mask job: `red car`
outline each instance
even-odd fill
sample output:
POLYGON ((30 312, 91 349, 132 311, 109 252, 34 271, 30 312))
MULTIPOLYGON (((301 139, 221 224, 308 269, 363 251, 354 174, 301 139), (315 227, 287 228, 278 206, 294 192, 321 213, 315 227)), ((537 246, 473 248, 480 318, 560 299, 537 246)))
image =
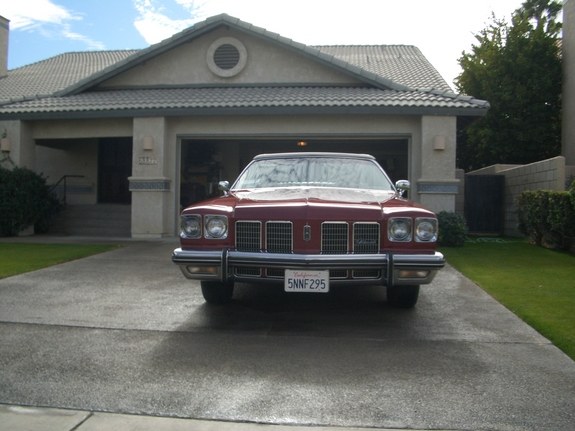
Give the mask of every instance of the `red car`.
POLYGON ((396 188, 375 159, 369 155, 334 153, 286 153, 259 155, 245 168, 231 188, 228 182, 219 183, 224 196, 198 203, 184 209, 181 215, 180 247, 173 251, 172 259, 180 268, 185 277, 201 281, 202 294, 208 303, 225 303, 231 299, 235 282, 281 283, 287 292, 327 293, 333 285, 386 285, 388 302, 394 306, 406 308, 413 307, 418 299, 420 285, 430 283, 438 270, 446 264, 443 255, 435 250, 439 224, 434 213, 402 197, 402 191, 410 186, 407 181, 398 181, 396 188))

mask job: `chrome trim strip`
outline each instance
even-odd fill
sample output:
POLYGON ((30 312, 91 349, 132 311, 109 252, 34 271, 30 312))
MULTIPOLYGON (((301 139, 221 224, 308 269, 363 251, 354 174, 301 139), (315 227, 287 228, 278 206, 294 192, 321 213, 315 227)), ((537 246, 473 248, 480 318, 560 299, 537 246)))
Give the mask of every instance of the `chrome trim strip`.
POLYGON ((410 254, 394 254, 394 266, 401 267, 422 267, 438 269, 443 268, 445 264, 445 259, 442 253, 438 252, 435 252, 434 255, 410 254))

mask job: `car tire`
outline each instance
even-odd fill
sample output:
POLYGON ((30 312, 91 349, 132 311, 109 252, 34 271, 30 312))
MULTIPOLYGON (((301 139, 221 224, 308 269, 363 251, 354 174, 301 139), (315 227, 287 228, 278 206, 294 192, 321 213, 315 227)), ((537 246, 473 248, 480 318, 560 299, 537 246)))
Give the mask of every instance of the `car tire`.
POLYGON ((230 302, 233 295, 234 283, 229 283, 206 281, 202 281, 201 286, 202 294, 206 302, 210 304, 225 304, 230 302))
POLYGON ((388 286, 387 291, 387 299, 389 304, 394 307, 399 308, 413 308, 416 304, 418 300, 420 285, 403 285, 401 286, 388 286))

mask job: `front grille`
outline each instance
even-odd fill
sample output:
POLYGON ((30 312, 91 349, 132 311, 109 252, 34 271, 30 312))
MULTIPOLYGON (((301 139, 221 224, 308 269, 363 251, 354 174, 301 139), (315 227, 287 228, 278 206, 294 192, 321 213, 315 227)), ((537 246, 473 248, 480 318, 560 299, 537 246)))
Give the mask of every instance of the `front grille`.
POLYGON ((270 253, 291 253, 293 248, 292 249, 293 226, 291 222, 266 222, 266 250, 270 253))
POLYGON ((284 278, 285 272, 286 271, 282 268, 267 268, 266 271, 266 276, 269 278, 284 278))
POLYGON ((257 267, 236 267, 235 270, 235 275, 245 277, 252 277, 259 278, 261 275, 261 269, 257 267))
POLYGON ((261 250, 261 223, 256 221, 236 221, 236 248, 238 251, 249 252, 257 252, 261 250))
MULTIPOLYGON (((380 224, 373 222, 358 222, 353 224, 353 246, 350 248, 350 225, 346 222, 323 222, 321 226, 321 254, 346 254, 350 253, 361 254, 375 254, 380 252, 380 224)), ((285 221, 271 221, 265 222, 265 232, 262 232, 262 221, 236 221, 236 250, 246 252, 293 253, 293 223, 285 221), (263 235, 265 239, 261 240, 263 235)))
POLYGON ((321 224, 321 254, 346 254, 348 251, 348 224, 344 222, 326 222, 321 224))
POLYGON ((356 223, 353 225, 354 241, 354 253, 359 254, 375 254, 379 252, 380 240, 380 225, 377 223, 356 223))
POLYGON ((382 276, 381 275, 381 271, 379 270, 375 270, 372 269, 368 270, 353 270, 352 274, 352 278, 357 279, 377 279, 382 276))

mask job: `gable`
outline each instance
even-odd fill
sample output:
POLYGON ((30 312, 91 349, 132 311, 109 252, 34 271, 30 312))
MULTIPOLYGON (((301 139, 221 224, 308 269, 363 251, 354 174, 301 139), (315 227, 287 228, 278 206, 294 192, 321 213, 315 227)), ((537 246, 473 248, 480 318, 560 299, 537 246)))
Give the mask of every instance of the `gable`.
POLYGON ((218 85, 247 85, 251 84, 264 85, 318 84, 323 85, 356 85, 362 83, 357 78, 325 65, 293 49, 253 35, 221 26, 213 31, 176 46, 101 83, 99 89, 142 87, 189 86, 218 85), (225 64, 227 60, 225 52, 226 47, 231 49, 229 66, 225 64), (224 70, 216 65, 217 60, 224 63, 224 70), (231 71, 230 76, 225 76, 227 71, 231 71), (234 67, 227 68, 233 66, 235 62, 239 63, 234 67))

